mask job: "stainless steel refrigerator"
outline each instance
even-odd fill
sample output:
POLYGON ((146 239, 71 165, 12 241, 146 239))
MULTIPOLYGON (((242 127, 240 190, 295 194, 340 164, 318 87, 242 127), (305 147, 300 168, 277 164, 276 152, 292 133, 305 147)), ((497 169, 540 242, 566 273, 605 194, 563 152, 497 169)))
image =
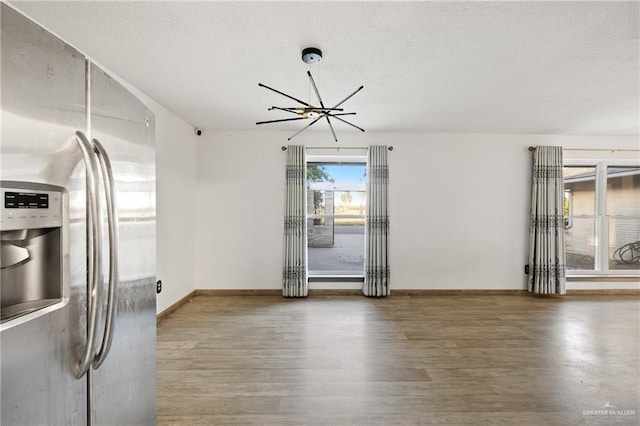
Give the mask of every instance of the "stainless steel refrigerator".
POLYGON ((1 88, 0 181, 1 185, 0 324, 0 425, 83 424, 139 425, 156 423, 155 233, 155 181, 154 116, 136 97, 78 51, 3 3, 1 7, 1 88))

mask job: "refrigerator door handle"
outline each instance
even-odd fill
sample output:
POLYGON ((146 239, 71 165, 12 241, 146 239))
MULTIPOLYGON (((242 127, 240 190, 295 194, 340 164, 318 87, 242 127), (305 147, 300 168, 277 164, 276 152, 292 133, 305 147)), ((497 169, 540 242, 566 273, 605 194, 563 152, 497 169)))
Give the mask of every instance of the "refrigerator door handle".
POLYGON ((101 208, 98 193, 98 171, 93 147, 85 135, 81 131, 77 131, 74 136, 82 152, 86 169, 88 207, 86 212, 90 230, 89 235, 90 243, 87 248, 88 264, 87 325, 87 340, 81 359, 75 362, 75 377, 80 380, 90 368, 93 357, 98 311, 98 291, 101 280, 101 221, 100 216, 101 208))
POLYGON ((93 139, 93 145, 99 161, 103 176, 106 199, 108 223, 109 247, 109 282, 105 325, 102 344, 98 353, 95 357, 93 363, 93 368, 98 369, 108 354, 111 346, 113 335, 113 329, 115 321, 115 312, 117 301, 116 288, 119 282, 118 263, 118 222, 115 197, 115 186, 112 167, 108 154, 102 145, 97 139, 93 139))

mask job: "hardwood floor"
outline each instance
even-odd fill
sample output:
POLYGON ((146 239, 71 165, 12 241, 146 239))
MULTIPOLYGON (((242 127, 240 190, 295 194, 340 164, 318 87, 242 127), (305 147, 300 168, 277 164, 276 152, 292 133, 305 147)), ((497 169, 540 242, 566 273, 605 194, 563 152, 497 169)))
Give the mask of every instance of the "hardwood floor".
POLYGON ((305 299, 286 299, 279 296, 197 296, 158 324, 158 424, 259 425, 420 425, 443 424, 477 425, 488 424, 523 425, 640 424, 640 380, 639 376, 640 300, 637 296, 588 296, 536 297, 528 295, 391 296, 380 300, 358 296, 312 296, 305 299))

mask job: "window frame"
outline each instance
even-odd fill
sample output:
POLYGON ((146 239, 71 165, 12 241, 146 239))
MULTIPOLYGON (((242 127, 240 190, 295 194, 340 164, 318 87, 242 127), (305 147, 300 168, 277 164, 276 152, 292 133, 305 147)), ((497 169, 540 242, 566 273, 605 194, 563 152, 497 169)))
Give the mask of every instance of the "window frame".
MULTIPOLYGON (((640 277, 640 270, 622 270, 609 269, 609 218, 607 214, 607 167, 640 167, 640 159, 618 159, 571 158, 563 160, 563 167, 595 167, 594 216, 593 214, 595 246, 594 252, 595 260, 594 270, 566 269, 566 278, 636 278, 640 277)), ((587 218, 588 216, 580 216, 587 218)))
MULTIPOLYGON (((347 158, 340 155, 328 155, 316 156, 307 154, 305 168, 311 165, 326 165, 330 164, 341 165, 364 165, 366 170, 368 166, 367 155, 351 156, 347 158)), ((336 192, 343 191, 364 192, 365 200, 365 204, 368 200, 367 193, 367 187, 366 182, 364 183, 307 182, 306 191, 313 190, 332 191, 336 192)), ((336 270, 326 271, 308 270, 309 279, 316 279, 324 281, 332 281, 357 280, 361 281, 364 277, 364 267, 361 273, 355 274, 348 271, 342 271, 336 270)), ((324 219, 324 220, 340 218, 354 218, 363 219, 366 223, 366 209, 364 214, 336 213, 326 213, 320 214, 310 213, 306 213, 306 220, 315 219, 324 219)))

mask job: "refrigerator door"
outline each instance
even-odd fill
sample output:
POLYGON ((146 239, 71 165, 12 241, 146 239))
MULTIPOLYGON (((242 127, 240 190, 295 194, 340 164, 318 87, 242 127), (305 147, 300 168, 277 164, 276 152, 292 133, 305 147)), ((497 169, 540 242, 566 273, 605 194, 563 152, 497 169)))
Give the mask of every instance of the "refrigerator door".
MULTIPOLYGON (((4 425, 66 424, 84 424, 87 418, 86 395, 86 381, 74 378, 74 364, 84 347, 86 328, 86 266, 85 167, 73 133, 86 129, 85 98, 85 69, 84 56, 3 3, 1 7, 1 102, 0 179, 57 185, 67 189, 69 197, 69 256, 65 259, 64 276, 70 287, 68 302, 61 308, 31 320, 0 331, 0 392, 1 396, 0 423, 4 425)), ((0 282, 0 290, 9 283, 0 282)))
MULTIPOLYGON (((112 345, 103 363, 92 374, 92 399, 94 424, 155 424, 156 414, 156 322, 155 263, 155 129, 154 116, 137 98, 97 66, 90 64, 91 139, 97 139, 108 155, 113 171, 119 233, 118 244, 119 276, 112 345)), ((105 235, 103 251, 104 281, 102 288, 102 300, 106 302, 108 269, 108 239, 105 235)), ((99 346, 102 341, 106 308, 103 306, 102 320, 97 339, 99 346)), ((104 230, 108 228, 105 215, 104 230)))

